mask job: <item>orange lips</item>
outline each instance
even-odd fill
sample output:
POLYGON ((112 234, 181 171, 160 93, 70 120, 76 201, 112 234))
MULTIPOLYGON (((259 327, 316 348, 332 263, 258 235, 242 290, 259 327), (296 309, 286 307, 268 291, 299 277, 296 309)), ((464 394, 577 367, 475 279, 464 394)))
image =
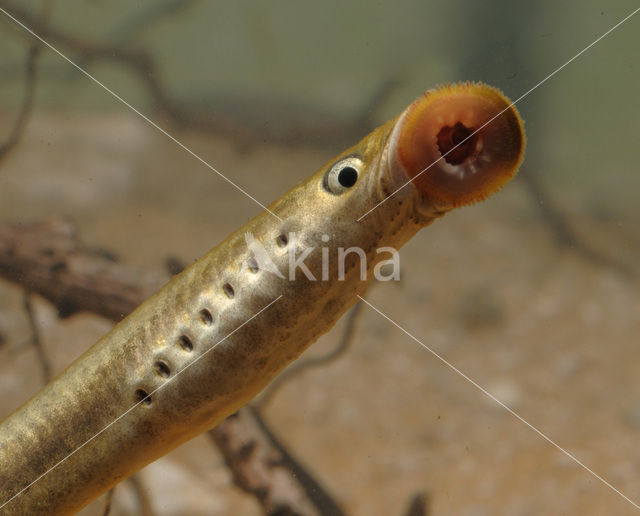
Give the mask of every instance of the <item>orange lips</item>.
POLYGON ((399 122, 396 145, 397 159, 416 188, 435 203, 453 208, 474 203, 483 200, 506 184, 516 173, 523 156, 525 139, 522 122, 515 108, 498 90, 479 83, 462 83, 428 91, 407 108, 399 122))

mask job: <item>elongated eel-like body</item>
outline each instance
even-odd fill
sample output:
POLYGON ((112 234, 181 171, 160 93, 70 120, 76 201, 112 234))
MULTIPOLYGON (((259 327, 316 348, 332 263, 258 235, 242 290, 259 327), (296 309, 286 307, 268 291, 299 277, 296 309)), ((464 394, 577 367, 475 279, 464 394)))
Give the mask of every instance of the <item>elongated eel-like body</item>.
POLYGON ((282 221, 267 212, 256 217, 168 283, 92 347, 45 388, 0 424, 0 515, 48 515, 73 513, 132 473, 224 419, 246 403, 334 323, 364 293, 378 263, 390 255, 377 252, 382 247, 399 248, 420 229, 453 208, 479 201, 505 184, 515 173, 523 156, 524 134, 518 113, 498 91, 483 85, 466 83, 428 91, 393 120, 380 127, 270 206, 282 221), (342 271, 338 259, 338 248, 360 247, 366 255, 366 279, 361 278, 360 255, 348 252, 342 271), (268 269, 251 252, 248 235, 263 246, 271 261, 268 269), (292 260, 309 248, 315 248, 303 261, 314 279, 295 267, 295 280, 290 274, 292 260), (395 193, 363 218, 358 219, 391 194, 395 193))

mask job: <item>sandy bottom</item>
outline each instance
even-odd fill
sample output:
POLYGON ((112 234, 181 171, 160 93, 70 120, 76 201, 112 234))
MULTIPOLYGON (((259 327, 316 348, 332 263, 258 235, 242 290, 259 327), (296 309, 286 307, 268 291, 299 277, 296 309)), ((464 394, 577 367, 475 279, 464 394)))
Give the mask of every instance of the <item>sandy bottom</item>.
MULTIPOLYGON (((433 515, 634 514, 633 506, 473 385, 471 379, 634 501, 640 501, 640 348, 640 284, 614 267, 597 263, 571 248, 558 248, 521 183, 517 181, 485 204, 452 213, 417 235, 401 253, 402 281, 374 284, 367 299, 468 378, 464 377, 369 308, 364 309, 350 351, 336 363, 306 372, 283 387, 268 406, 265 416, 289 449, 316 475, 350 515, 401 515, 414 492, 428 492, 433 515)), ((168 255, 189 263, 259 211, 258 207, 180 149, 132 118, 89 119, 58 115, 35 119, 22 146, 0 169, 0 220, 29 221, 55 214, 72 217, 87 242, 116 251, 125 263, 159 269, 168 255)), ((234 487, 218 452, 201 436, 143 470, 139 477, 157 515, 260 515, 258 504, 234 487)), ((333 153, 261 146, 246 150, 202 136, 183 134, 184 142, 264 203, 271 201, 323 164, 333 153)), ((32 351, 24 344, 29 334, 18 288, 0 281, 0 417, 10 412, 40 389, 40 374, 32 351)), ((613 212, 596 217, 580 200, 594 193, 567 192, 564 207, 573 224, 598 252, 624 262, 638 273, 639 214, 613 212)), ((35 304, 47 353, 57 373, 109 329, 110 323, 84 314, 61 322, 46 301, 35 304)), ((140 514, 133 488, 126 482, 116 489, 112 516, 140 514)), ((319 354, 336 345, 344 326, 344 320, 306 353, 319 354)), ((85 516, 102 514, 102 499, 81 512, 85 516)), ((565 192, 555 192, 554 199, 565 200, 565 192)))

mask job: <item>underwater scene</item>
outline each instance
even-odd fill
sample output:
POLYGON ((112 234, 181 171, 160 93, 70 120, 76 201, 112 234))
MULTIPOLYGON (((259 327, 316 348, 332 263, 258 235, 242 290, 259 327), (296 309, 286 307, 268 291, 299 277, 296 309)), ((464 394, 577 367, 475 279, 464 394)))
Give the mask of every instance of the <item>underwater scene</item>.
POLYGON ((272 515, 391 516, 582 514, 635 514, 640 508, 640 179, 637 129, 640 125, 640 6, 632 1, 532 2, 450 0, 382 2, 209 2, 201 0, 0 1, 0 422, 0 514, 80 514, 84 516, 272 515), (173 277, 169 286, 132 312, 173 277))

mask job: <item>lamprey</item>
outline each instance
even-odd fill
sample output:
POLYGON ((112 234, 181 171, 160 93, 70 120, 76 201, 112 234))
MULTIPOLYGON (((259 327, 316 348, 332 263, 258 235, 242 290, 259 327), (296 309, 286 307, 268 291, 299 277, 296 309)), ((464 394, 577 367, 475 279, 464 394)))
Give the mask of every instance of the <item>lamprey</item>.
POLYGON ((267 211, 253 219, 164 286, 0 425, 0 515, 45 515, 73 513, 135 471, 216 424, 252 399, 286 366, 328 329, 357 301, 389 255, 383 248, 397 249, 421 229, 454 208, 483 200, 513 177, 523 157, 524 135, 519 115, 502 94, 486 85, 463 83, 428 91, 400 114, 330 162, 268 207, 281 221, 267 211))

